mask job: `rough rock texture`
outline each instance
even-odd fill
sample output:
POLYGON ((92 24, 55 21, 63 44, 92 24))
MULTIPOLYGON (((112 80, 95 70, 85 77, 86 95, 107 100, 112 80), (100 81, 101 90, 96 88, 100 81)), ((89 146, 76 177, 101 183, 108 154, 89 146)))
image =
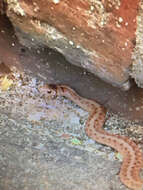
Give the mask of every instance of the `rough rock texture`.
MULTIPOLYGON (((121 184, 118 174, 119 173, 120 163, 116 156, 115 152, 110 148, 96 143, 87 137, 84 130, 86 120, 89 114, 65 98, 59 97, 53 100, 46 100, 42 97, 40 97, 37 87, 41 84, 36 78, 32 78, 24 74, 22 78, 21 74, 15 73, 15 78, 13 87, 8 91, 0 92, 0 152, 0 189, 3 190, 83 190, 128 190, 125 186, 121 184)), ((105 129, 113 133, 125 133, 125 127, 128 124, 117 117, 108 115, 105 127, 105 129)))
POLYGON ((0 75, 9 73, 12 67, 15 67, 21 71, 25 70, 25 72, 44 81, 48 83, 59 84, 65 84, 71 87, 77 91, 81 96, 91 99, 95 100, 106 107, 107 109, 119 114, 126 118, 133 120, 138 120, 139 122, 143 122, 143 89, 139 88, 133 83, 131 89, 127 91, 124 91, 118 88, 116 88, 106 83, 91 73, 88 72, 84 69, 71 64, 65 60, 65 58, 58 53, 48 48, 43 48, 41 47, 37 49, 33 48, 27 48, 21 45, 15 35, 11 24, 8 19, 4 16, 0 16, 0 75))
POLYGON ((83 1, 81 0, 64 0, 60 1, 42 0, 19 0, 7 0, 8 4, 7 14, 15 27, 17 36, 22 43, 28 46, 32 45, 35 46, 43 44, 55 49, 63 54, 71 63, 87 69, 104 80, 116 86, 121 86, 128 81, 129 75, 128 70, 132 62, 131 59, 131 54, 133 50, 135 40, 136 18, 138 8, 139 0, 120 0, 106 1, 94 0, 96 1, 88 0, 83 1), (25 40, 29 38, 29 42, 25 40))
POLYGON ((139 11, 138 13, 137 20, 137 24, 138 28, 137 26, 136 37, 136 44, 132 58, 133 58, 133 63, 131 73, 131 75, 135 80, 139 87, 143 88, 143 37, 142 39, 143 31, 143 1, 140 1, 139 11))

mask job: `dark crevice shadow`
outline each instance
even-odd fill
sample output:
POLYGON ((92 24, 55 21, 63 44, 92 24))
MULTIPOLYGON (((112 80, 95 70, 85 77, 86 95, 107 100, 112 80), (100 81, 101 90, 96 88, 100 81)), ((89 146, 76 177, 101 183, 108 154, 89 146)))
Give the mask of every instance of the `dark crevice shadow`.
MULTIPOLYGON (((4 63, 7 67, 15 65, 19 68, 26 71, 26 73, 30 74, 44 81, 49 83, 60 84, 64 84, 68 85, 77 91, 81 96, 95 100, 106 107, 108 109, 125 117, 130 119, 135 120, 143 121, 142 112, 143 114, 143 89, 137 87, 135 83, 134 83, 129 91, 123 91, 106 83, 84 69, 71 64, 59 53, 46 47, 40 47, 36 48, 32 47, 26 47, 20 44, 18 39, 16 38, 15 33, 11 24, 9 20, 5 17, 1 15, 0 20, 0 62, 4 63)), ((25 41, 27 35, 25 33, 25 41)))

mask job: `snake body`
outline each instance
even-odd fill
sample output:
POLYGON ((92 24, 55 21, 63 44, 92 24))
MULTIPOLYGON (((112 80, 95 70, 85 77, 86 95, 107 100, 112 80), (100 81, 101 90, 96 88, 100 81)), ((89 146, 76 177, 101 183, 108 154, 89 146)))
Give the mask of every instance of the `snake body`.
POLYGON ((126 137, 109 133, 105 131, 102 127, 104 125, 106 113, 105 109, 100 105, 94 101, 82 97, 77 94, 74 90, 67 86, 63 85, 49 85, 47 84, 40 87, 39 86, 39 91, 46 96, 50 96, 52 97, 59 96, 63 96, 71 100, 77 104, 79 106, 90 113, 87 121, 86 124, 85 131, 88 136, 99 143, 109 146, 113 148, 119 152, 123 157, 123 161, 121 167, 119 176, 122 183, 129 188, 133 190, 143 190, 143 181, 140 177, 140 171, 143 165, 143 157, 142 152, 139 147, 133 141, 126 137))

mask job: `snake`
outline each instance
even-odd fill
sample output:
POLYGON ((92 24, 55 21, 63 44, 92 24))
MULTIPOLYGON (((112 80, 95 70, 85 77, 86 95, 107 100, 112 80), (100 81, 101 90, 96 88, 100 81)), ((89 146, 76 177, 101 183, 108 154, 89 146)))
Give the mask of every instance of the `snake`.
POLYGON ((120 170, 119 175, 121 181, 124 185, 130 189, 135 190, 143 190, 143 180, 140 176, 140 172, 143 164, 143 155, 141 150, 137 144, 127 137, 116 134, 111 134, 105 130, 103 128, 106 118, 106 109, 95 101, 82 97, 74 90, 68 86, 66 85, 42 84, 44 85, 39 86, 38 89, 42 96, 44 95, 46 97, 54 98, 58 96, 63 96, 72 101, 80 107, 88 112, 89 114, 85 127, 85 131, 88 137, 101 144, 103 144, 111 147, 117 151, 122 155, 123 159, 120 170))

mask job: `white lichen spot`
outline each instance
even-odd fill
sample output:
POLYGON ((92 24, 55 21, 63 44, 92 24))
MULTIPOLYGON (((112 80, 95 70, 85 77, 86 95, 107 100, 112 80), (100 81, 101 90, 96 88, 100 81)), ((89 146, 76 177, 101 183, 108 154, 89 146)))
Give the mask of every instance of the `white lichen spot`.
POLYGON ((92 11, 96 10, 95 9, 95 8, 92 4, 90 7, 91 12, 92 11))
POLYGON ((70 45, 74 45, 74 42, 70 40, 69 43, 70 45))
POLYGON ((3 30, 1 30, 1 33, 5 33, 5 31, 3 30))
POLYGON ((123 18, 122 17, 118 17, 120 18, 118 19, 121 24, 123 22, 123 18))
POLYGON ((61 0, 53 0, 53 3, 58 4, 60 1, 61 0))
POLYGON ((122 26, 118 23, 120 22, 116 22, 116 27, 119 28, 122 26))
POLYGON ((37 54, 40 54, 41 53, 40 50, 37 50, 37 54))
POLYGON ((80 45, 77 45, 76 48, 80 48, 80 45))
POLYGON ((118 10, 119 10, 119 6, 116 6, 115 9, 118 10))
POLYGON ((100 26, 104 26, 104 22, 102 20, 100 23, 100 26))
POLYGON ((128 22, 125 22, 125 26, 128 26, 128 22))
POLYGON ((56 35, 52 34, 54 35, 51 36, 53 40, 56 40, 57 39, 56 35))
POLYGON ((133 19, 133 22, 136 22, 136 19, 133 19))
POLYGON ((137 112, 138 111, 140 110, 140 107, 137 107, 135 108, 137 112))
POLYGON ((95 20, 93 19, 89 19, 88 22, 88 26, 94 28, 92 29, 96 29, 95 20))
POLYGON ((39 12, 40 9, 36 2, 33 2, 34 8, 34 12, 39 12))
POLYGON ((128 43, 126 41, 125 44, 126 48, 128 45, 128 43))

